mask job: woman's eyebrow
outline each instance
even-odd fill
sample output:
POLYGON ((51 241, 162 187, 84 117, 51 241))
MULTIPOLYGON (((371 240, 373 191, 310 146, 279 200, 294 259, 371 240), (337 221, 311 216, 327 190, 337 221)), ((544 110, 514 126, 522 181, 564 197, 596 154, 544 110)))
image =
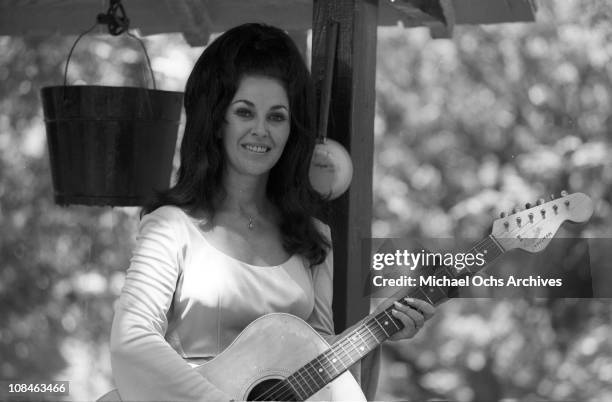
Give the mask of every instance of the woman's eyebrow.
POLYGON ((232 105, 236 103, 242 102, 245 103, 250 106, 254 106, 254 105, 251 101, 243 99, 238 99, 236 100, 231 103, 232 105))
MULTIPOLYGON (((246 104, 251 107, 255 107, 254 103, 248 100, 244 99, 237 99, 231 103, 231 105, 242 102, 246 104)), ((273 110, 284 109, 288 112, 289 112, 289 108, 286 106, 282 104, 278 104, 271 107, 270 110, 273 110)))

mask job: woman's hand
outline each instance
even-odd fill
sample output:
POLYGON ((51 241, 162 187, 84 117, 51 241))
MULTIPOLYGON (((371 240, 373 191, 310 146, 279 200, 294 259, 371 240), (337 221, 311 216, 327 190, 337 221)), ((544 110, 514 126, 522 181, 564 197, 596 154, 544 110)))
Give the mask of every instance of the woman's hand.
POLYGON ((435 309, 432 305, 422 300, 407 297, 403 299, 408 303, 405 305, 396 301, 392 310, 392 315, 403 323, 404 328, 389 338, 390 340, 394 341, 412 338, 423 326, 425 322, 433 316, 435 309))

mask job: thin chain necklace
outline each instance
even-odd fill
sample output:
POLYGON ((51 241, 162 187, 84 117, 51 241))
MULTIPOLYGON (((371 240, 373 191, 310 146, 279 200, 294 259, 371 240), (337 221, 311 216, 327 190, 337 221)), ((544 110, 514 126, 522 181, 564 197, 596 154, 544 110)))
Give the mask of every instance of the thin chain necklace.
POLYGON ((258 215, 253 216, 244 211, 245 210, 241 207, 239 207, 240 211, 241 214, 246 217, 248 221, 248 225, 247 226, 249 230, 254 230, 255 227, 254 222, 254 221, 257 216, 258 215))

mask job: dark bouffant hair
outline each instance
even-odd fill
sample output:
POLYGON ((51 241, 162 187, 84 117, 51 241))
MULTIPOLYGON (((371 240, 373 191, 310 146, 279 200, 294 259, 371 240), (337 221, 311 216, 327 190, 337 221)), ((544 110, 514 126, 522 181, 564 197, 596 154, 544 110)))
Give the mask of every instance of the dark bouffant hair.
POLYGON ((144 215, 163 205, 173 205, 189 209, 198 208, 204 209, 212 217, 215 213, 219 194, 224 194, 221 181, 225 162, 222 141, 217 134, 221 132, 226 111, 243 77, 252 75, 270 77, 282 83, 288 95, 290 112, 290 134, 282 155, 270 172, 266 191, 268 197, 280 211, 283 247, 290 254, 300 254, 309 260, 311 266, 321 263, 327 255, 330 245, 327 239, 316 227, 312 218, 320 213, 322 199, 311 187, 308 177, 309 166, 316 140, 313 117, 314 101, 314 90, 309 72, 299 51, 292 40, 284 31, 267 25, 250 23, 236 27, 222 34, 207 47, 197 61, 186 84, 184 103, 186 114, 185 129, 180 151, 180 164, 176 184, 168 190, 161 192, 141 211, 144 215))

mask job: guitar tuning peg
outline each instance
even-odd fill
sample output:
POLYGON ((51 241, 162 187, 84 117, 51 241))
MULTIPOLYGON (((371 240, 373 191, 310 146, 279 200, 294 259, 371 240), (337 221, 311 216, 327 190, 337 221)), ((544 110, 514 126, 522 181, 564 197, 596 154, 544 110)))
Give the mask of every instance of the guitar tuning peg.
POLYGON ((531 204, 530 203, 526 203, 525 206, 526 210, 527 209, 531 208, 531 204))
POLYGON ((555 198, 554 194, 551 194, 550 197, 551 200, 554 200, 555 198))
POLYGON ((542 204, 545 203, 545 199, 541 198, 537 201, 537 203, 535 204, 540 205, 542 204))
POLYGON ((501 212, 500 214, 500 218, 505 218, 506 214, 505 212, 501 212))
POLYGON ((516 214, 517 213, 517 209, 518 208, 514 207, 511 212, 513 213, 511 214, 516 214))
POLYGON ((564 197, 568 195, 568 192, 566 190, 562 190, 564 191, 560 191, 562 192, 560 193, 562 197, 564 197))

